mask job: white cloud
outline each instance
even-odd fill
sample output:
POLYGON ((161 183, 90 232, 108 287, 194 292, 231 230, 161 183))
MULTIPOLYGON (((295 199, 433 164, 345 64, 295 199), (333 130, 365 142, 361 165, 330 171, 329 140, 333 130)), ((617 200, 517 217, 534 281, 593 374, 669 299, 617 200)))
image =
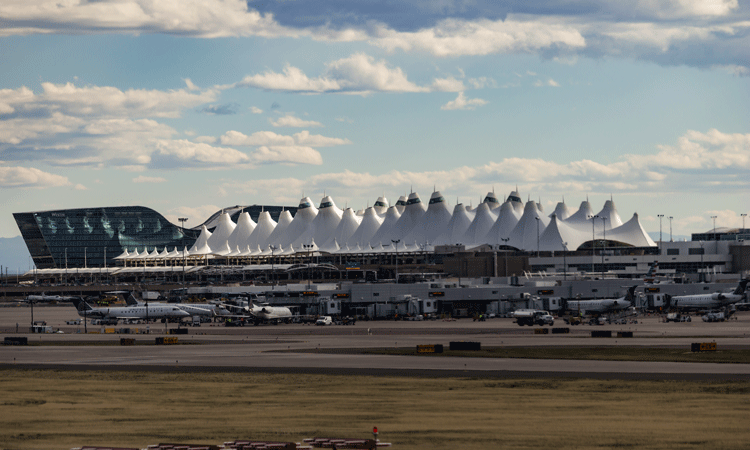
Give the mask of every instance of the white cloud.
POLYGON ((227 131, 220 139, 221 145, 240 146, 285 145, 295 145, 295 139, 290 136, 280 135, 270 131, 262 131, 256 132, 249 136, 237 131, 227 131))
POLYGON ((292 115, 287 115, 274 121, 273 120, 269 120, 271 124, 275 127, 295 127, 299 128, 304 127, 321 127, 324 125, 322 123, 314 121, 308 121, 304 120, 292 115))
POLYGON ((435 79, 432 84, 432 90, 440 92, 460 92, 466 89, 462 80, 459 80, 452 77, 441 79, 435 79))
POLYGON ((19 167, 4 167, 0 166, 0 185, 4 188, 43 188, 67 186, 72 185, 67 177, 62 176, 45 172, 35 168, 19 167))
POLYGON ((192 0, 188 2, 151 1, 145 0, 121 0, 109 2, 93 2, 74 0, 38 0, 31 2, 23 0, 4 0, 0 5, 0 19, 7 24, 0 31, 0 36, 39 33, 69 33, 71 29, 81 33, 119 32, 132 34, 149 33, 160 33, 209 38, 233 36, 262 36, 267 37, 284 36, 297 37, 301 32, 281 26, 269 15, 263 15, 252 9, 242 0, 192 0))
POLYGON ((399 49, 405 51, 419 50, 428 52, 436 56, 443 57, 467 55, 485 55, 499 53, 531 52, 556 47, 581 48, 585 46, 585 39, 577 29, 561 20, 534 20, 522 21, 509 16, 504 20, 491 21, 484 19, 473 21, 447 19, 430 28, 412 32, 400 32, 382 27, 378 29, 374 44, 390 51, 399 49))
POLYGON ((165 178, 161 177, 156 177, 141 176, 134 178, 132 181, 135 183, 162 183, 167 181, 165 178))
POLYGON ((535 87, 542 87, 546 86, 551 87, 559 87, 560 85, 554 80, 550 78, 547 81, 537 80, 534 84, 535 87))
POLYGON ((479 106, 487 104, 486 100, 476 98, 474 99, 467 99, 464 94, 464 92, 459 92, 457 98, 454 100, 450 101, 441 107, 442 110, 472 110, 479 106))
POLYGON ((313 147, 326 147, 350 144, 352 143, 349 139, 333 138, 320 135, 312 135, 306 130, 294 134, 294 141, 299 145, 313 147))
POLYGON ((249 162, 249 157, 240 151, 230 148, 213 146, 203 143, 196 143, 184 140, 162 140, 157 145, 157 150, 152 156, 150 166, 160 168, 190 167, 205 168, 234 167, 238 164, 249 162))
POLYGON ((316 78, 310 78, 298 68, 288 65, 284 68, 283 73, 279 73, 271 71, 246 77, 240 82, 233 86, 237 87, 253 87, 273 91, 284 91, 302 93, 350 93, 363 95, 373 92, 424 92, 428 90, 408 81, 406 76, 400 68, 390 68, 384 60, 376 61, 371 56, 361 53, 356 53, 347 58, 340 59, 327 64, 327 70, 325 74, 316 78))
POLYGON ((253 114, 262 114, 263 112, 263 110, 257 107, 253 106, 250 109, 253 114))
POLYGON ((319 152, 310 147, 300 146, 261 146, 254 151, 251 155, 253 162, 258 164, 277 163, 290 164, 295 165, 302 164, 321 165, 323 161, 319 152))

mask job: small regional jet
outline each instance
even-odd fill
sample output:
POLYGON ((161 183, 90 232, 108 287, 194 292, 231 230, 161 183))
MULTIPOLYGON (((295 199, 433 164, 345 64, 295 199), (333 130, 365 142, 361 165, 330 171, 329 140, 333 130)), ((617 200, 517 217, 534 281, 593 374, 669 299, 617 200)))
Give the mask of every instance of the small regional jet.
POLYGON ((723 293, 717 292, 709 294, 684 295, 680 296, 672 296, 669 300, 669 306, 675 308, 683 310, 692 309, 712 309, 730 305, 741 301, 746 298, 746 289, 749 279, 742 279, 739 283, 736 289, 731 293, 723 293))
POLYGON ((148 304, 149 308, 160 307, 174 306, 186 312, 192 316, 205 316, 209 317, 229 315, 229 311, 221 305, 208 303, 170 303, 145 301, 139 301, 130 293, 126 298, 126 302, 128 306, 144 306, 148 304))
POLYGON ((164 304, 160 305, 145 305, 118 307, 93 307, 85 301, 81 299, 72 299, 75 305, 79 316, 86 318, 111 319, 163 319, 189 317, 190 314, 173 305, 164 304))
POLYGON ((633 306, 634 292, 637 286, 631 286, 625 296, 615 299, 583 300, 566 300, 564 305, 566 310, 575 312, 579 312, 584 315, 592 313, 601 314, 610 313, 623 310, 633 306))

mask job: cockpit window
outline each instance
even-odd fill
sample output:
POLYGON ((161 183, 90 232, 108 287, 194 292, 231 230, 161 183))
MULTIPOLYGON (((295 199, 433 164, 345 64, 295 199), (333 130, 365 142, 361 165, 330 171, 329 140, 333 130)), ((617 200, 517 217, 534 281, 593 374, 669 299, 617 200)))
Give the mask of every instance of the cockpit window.
POLYGON ((321 209, 333 206, 333 202, 321 202, 319 209, 321 209))
POLYGON ((441 196, 439 197, 432 198, 429 200, 429 204, 432 204, 444 202, 444 198, 441 196))
POLYGON ((407 200, 406 205, 409 205, 421 203, 421 199, 417 197, 418 198, 411 198, 407 200))

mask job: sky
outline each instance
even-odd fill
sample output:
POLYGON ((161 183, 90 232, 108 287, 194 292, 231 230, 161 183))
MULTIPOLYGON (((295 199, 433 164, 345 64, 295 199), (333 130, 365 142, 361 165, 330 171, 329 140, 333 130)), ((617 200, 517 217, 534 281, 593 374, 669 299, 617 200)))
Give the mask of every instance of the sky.
POLYGON ((539 201, 550 214, 559 200, 575 210, 587 198, 597 212, 611 197, 624 221, 637 212, 646 231, 668 230, 670 216, 674 235, 690 235, 716 227, 740 227, 750 202, 750 2, 735 0, 546 0, 538 1, 290 0, 2 0, 0 12, 0 238, 20 235, 11 213, 54 209, 134 205, 152 207, 174 222, 184 216, 193 227, 224 206, 260 204, 297 205, 303 195, 317 201, 329 194, 340 208, 366 209, 381 195, 391 201, 415 191, 425 200, 438 189, 449 202, 475 206, 491 190, 501 198, 517 188, 523 199, 539 201))

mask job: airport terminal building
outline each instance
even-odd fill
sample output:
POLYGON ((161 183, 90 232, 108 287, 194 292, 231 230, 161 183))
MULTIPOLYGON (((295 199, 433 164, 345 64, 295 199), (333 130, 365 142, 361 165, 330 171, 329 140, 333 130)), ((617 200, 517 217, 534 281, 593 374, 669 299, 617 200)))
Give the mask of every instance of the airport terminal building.
POLYGON ((705 239, 682 242, 654 242, 641 226, 637 212, 623 222, 612 200, 608 200, 597 213, 587 199, 574 211, 561 201, 551 213, 545 213, 541 205, 533 201, 523 202, 518 192, 511 192, 502 203, 491 191, 479 205, 473 208, 460 204, 450 207, 441 193, 436 191, 424 203, 416 192, 402 197, 392 206, 383 196, 365 210, 339 209, 331 197, 323 197, 317 207, 308 196, 301 199, 297 207, 269 206, 236 206, 219 210, 202 224, 189 228, 177 226, 152 209, 137 206, 90 208, 13 214, 37 269, 60 270, 93 268, 148 273, 175 271, 177 265, 196 274, 221 272, 223 277, 245 280, 261 273, 267 281, 272 270, 274 280, 302 278, 298 264, 308 264, 306 276, 342 278, 346 270, 375 271, 376 278, 395 278, 410 272, 433 273, 442 276, 477 277, 517 276, 530 272, 557 273, 602 273, 630 277, 648 272, 655 263, 666 274, 686 274, 739 272, 750 268, 750 256, 742 238, 748 231, 718 229, 698 235, 705 239), (309 268, 311 261, 324 268, 311 275, 309 268))

